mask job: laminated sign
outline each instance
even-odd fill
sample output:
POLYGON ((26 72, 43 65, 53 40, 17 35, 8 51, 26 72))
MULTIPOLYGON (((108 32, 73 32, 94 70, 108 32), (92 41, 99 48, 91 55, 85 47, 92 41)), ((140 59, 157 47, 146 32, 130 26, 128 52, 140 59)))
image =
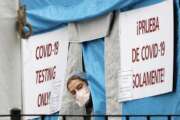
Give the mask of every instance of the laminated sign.
POLYGON ((22 75, 23 79, 23 113, 26 114, 49 114, 53 113, 58 112, 61 106, 61 102, 64 85, 65 76, 65 72, 67 64, 68 42, 68 38, 67 29, 65 28, 60 28, 60 29, 50 32, 33 36, 26 40, 22 40, 22 67, 23 71, 22 75))
POLYGON ((119 33, 120 39, 120 56, 119 87, 119 101, 123 101, 137 99, 161 94, 171 92, 173 88, 173 67, 174 45, 174 31, 173 8, 173 0, 166 0, 162 2, 154 5, 153 5, 133 10, 125 12, 120 13, 119 28, 120 28, 119 33))

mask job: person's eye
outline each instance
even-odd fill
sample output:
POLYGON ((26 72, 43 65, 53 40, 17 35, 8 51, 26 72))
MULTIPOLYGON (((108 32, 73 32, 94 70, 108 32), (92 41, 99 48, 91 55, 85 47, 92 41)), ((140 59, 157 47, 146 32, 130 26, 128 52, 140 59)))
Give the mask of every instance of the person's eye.
POLYGON ((77 86, 77 90, 80 90, 83 86, 83 84, 81 83, 77 86))
POLYGON ((76 93, 76 91, 74 90, 70 92, 72 93, 70 94, 75 95, 76 93))

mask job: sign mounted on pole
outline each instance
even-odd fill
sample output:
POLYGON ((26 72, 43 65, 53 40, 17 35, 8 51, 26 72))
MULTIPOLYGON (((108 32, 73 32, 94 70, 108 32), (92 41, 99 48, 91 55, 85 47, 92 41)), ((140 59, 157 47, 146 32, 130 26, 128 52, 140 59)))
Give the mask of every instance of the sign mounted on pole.
POLYGON ((146 7, 133 10, 121 13, 120 14, 119 26, 120 30, 119 34, 120 38, 120 70, 119 74, 120 78, 119 83, 119 101, 124 101, 142 98, 161 94, 171 92, 173 89, 173 74, 174 40, 174 31, 173 0, 166 0, 160 3, 146 7))
POLYGON ((65 74, 67 64, 68 44, 68 35, 66 27, 54 31, 33 36, 26 40, 22 40, 22 67, 23 71, 22 75, 23 81, 23 113, 26 114, 49 114, 53 113, 58 112, 61 106, 61 102, 63 91, 64 86, 65 74))

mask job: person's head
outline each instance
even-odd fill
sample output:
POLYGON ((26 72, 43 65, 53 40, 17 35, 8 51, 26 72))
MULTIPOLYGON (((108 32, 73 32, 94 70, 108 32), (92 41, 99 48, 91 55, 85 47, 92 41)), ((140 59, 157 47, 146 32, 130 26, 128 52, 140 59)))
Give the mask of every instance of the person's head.
POLYGON ((88 87, 88 85, 85 79, 78 75, 74 75, 70 77, 67 82, 67 89, 70 93, 75 99, 77 104, 80 106, 81 106, 85 105, 88 101, 90 97, 90 91, 88 87))
POLYGON ((78 75, 74 75, 70 77, 67 82, 67 90, 72 94, 70 95, 74 95, 72 96, 76 95, 77 91, 78 91, 87 86, 87 84, 86 80, 85 80, 79 76, 78 75))

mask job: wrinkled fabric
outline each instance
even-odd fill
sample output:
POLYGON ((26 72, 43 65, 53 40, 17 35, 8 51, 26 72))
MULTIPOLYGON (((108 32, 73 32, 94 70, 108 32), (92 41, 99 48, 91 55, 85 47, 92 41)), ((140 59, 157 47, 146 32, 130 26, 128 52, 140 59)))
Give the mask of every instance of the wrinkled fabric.
MULTIPOLYGON (((28 21, 32 24, 33 28, 33 32, 36 33, 52 29, 56 27, 60 27, 63 23, 72 22, 92 19, 94 17, 103 15, 113 10, 128 10, 141 7, 159 2, 160 0, 109 0, 105 1, 95 0, 88 1, 82 0, 77 1, 71 0, 51 0, 53 1, 45 0, 43 2, 39 0, 30 1, 28 0, 22 0, 22 3, 27 5, 28 21)), ((179 89, 178 88, 178 80, 177 82, 177 88, 176 92, 169 94, 147 98, 139 100, 131 101, 123 103, 123 114, 168 114, 179 113, 179 101, 178 99, 180 95, 178 93, 179 89)), ((111 52, 106 51, 108 46, 114 46, 113 43, 110 43, 111 39, 115 39, 116 34, 113 31, 109 38, 109 41, 105 42, 106 65, 107 66, 112 61, 114 56, 110 56, 111 52)), ((106 69, 108 72, 106 72, 106 78, 111 78, 111 84, 109 79, 108 83, 113 85, 107 88, 112 88, 118 85, 114 85, 113 81, 118 79, 116 74, 109 72, 118 68, 118 62, 116 66, 113 70, 113 65, 106 69)), ((114 105, 117 106, 117 95, 113 97, 112 91, 107 91, 107 103, 112 104, 107 106, 108 109, 114 105)), ((86 60, 91 62, 85 62, 90 65, 94 62, 90 61, 94 56, 94 54, 91 54, 91 58, 87 57, 86 60)), ((69 109, 68 113, 74 113, 73 109, 76 108, 69 105, 69 109)), ((177 66, 175 67, 179 68, 178 62, 179 58, 178 50, 176 54, 177 66)), ((87 66, 86 70, 89 70, 90 76, 94 73, 87 66)), ((82 49, 88 49, 89 45, 93 48, 90 43, 82 49)), ((112 50, 112 55, 116 55, 114 54, 117 50, 116 49, 112 50)), ((177 75, 177 81, 178 79, 179 69, 176 69, 177 75)), ((177 40, 176 48, 179 48, 179 44, 177 40)), ((117 112, 118 108, 111 111, 117 112)), ((136 120, 141 120, 141 118, 136 118, 136 120)), ((118 59, 117 55, 114 59, 118 59)), ((67 97, 67 101, 71 99, 67 97)), ((92 81, 93 80, 96 79, 92 77, 92 81)), ((180 0, 176 0, 177 3, 180 0)), ((115 41, 114 44, 118 44, 115 41)), ((98 61, 100 60, 96 60, 96 62, 98 61)), ((175 4, 178 5, 179 3, 175 4)), ((179 15, 179 10, 178 13, 179 15)), ((95 75, 98 76, 100 75, 95 75)))
POLYGON ((114 10, 121 9, 128 9, 135 5, 144 1, 153 1, 151 0, 43 0, 43 2, 40 0, 21 0, 21 4, 22 4, 26 5, 28 18, 27 19, 32 25, 33 29, 33 33, 37 33, 46 31, 57 27, 65 23, 78 21, 91 19, 92 18, 103 15, 114 10))
MULTIPOLYGON (((109 114, 115 114, 115 115, 123 113, 122 112, 122 108, 121 103, 119 106, 118 97, 118 92, 119 78, 118 74, 120 67, 120 57, 119 50, 120 52, 119 39, 119 16, 118 11, 115 15, 114 13, 114 21, 112 21, 112 24, 110 34, 106 37, 105 38, 105 74, 106 95, 106 99, 107 103, 106 102, 107 109, 106 113, 109 114)), ((111 120, 120 120, 120 118, 115 118, 116 117, 112 118, 108 118, 111 120)))
MULTIPOLYGON (((84 62, 85 74, 86 72, 88 76, 88 80, 87 78, 90 87, 92 99, 93 105, 93 114, 99 114, 101 115, 106 113, 106 104, 105 87, 104 70, 104 40, 103 38, 95 40, 86 42, 83 43, 83 58, 84 62)), ((100 117, 96 117, 98 118, 94 118, 94 120, 104 120, 104 118, 100 117)))
MULTIPOLYGON (((84 107, 80 107, 76 104, 74 99, 73 98, 69 93, 66 88, 67 81, 69 77, 70 76, 75 73, 79 72, 83 72, 82 54, 82 48, 81 43, 70 43, 69 48, 68 55, 67 66, 66 79, 63 96, 62 101, 62 105, 60 109, 60 114, 74 115, 78 115, 85 114, 85 109, 84 107)), ((83 120, 83 118, 81 117, 67 117, 66 120, 83 120)))
MULTIPOLYGON (((99 39, 97 38, 106 36, 109 32, 109 27, 112 14, 107 14, 105 16, 91 20, 80 22, 74 23, 70 23, 69 27, 70 41, 70 42, 75 43, 82 43, 83 55, 83 63, 84 71, 86 74, 86 78, 84 79, 88 80, 89 87, 90 87, 93 105, 93 114, 105 114, 106 110, 106 106, 105 89, 104 70, 104 42, 103 38, 99 39), (99 27, 97 32, 95 34, 94 29, 94 28, 98 26, 99 27), (98 98, 97 96, 98 93, 98 98)), ((100 117, 95 117, 92 119, 97 120, 104 120, 104 118, 100 117)), ((77 55, 73 57, 77 58, 77 55)))
POLYGON ((96 39, 106 37, 104 36, 108 35, 109 31, 110 22, 112 18, 112 13, 108 13, 110 14, 106 14, 106 15, 94 18, 95 19, 86 20, 78 22, 69 23, 68 26, 68 30, 70 42, 77 42, 77 43, 81 42, 90 41, 96 39), (96 27, 96 32, 95 30, 96 27))
MULTIPOLYGON (((86 76, 86 80, 88 80, 88 84, 90 88, 92 98, 93 106, 93 114, 105 114, 106 110, 105 86, 104 79, 104 47, 103 49, 104 44, 103 39, 99 39, 97 40, 81 43, 70 43, 68 57, 67 77, 75 72, 83 72, 82 66, 83 68, 84 66, 84 71, 87 75, 86 76), (83 57, 80 55, 82 55, 82 51, 80 50, 83 50, 83 57), (84 61, 84 65, 83 66, 82 60, 84 61), (88 63, 92 62, 91 63, 91 64, 88 63), (93 58, 92 56, 93 53, 93 58)), ((60 114, 85 114, 85 108, 84 108, 77 106, 77 105, 72 97, 68 92, 66 88, 65 90, 63 100, 62 107, 60 110, 60 114)), ((93 120, 104 120, 104 118, 100 117, 94 117, 93 120)), ((81 120, 82 118, 75 117, 73 118, 68 118, 71 120, 81 120)))

